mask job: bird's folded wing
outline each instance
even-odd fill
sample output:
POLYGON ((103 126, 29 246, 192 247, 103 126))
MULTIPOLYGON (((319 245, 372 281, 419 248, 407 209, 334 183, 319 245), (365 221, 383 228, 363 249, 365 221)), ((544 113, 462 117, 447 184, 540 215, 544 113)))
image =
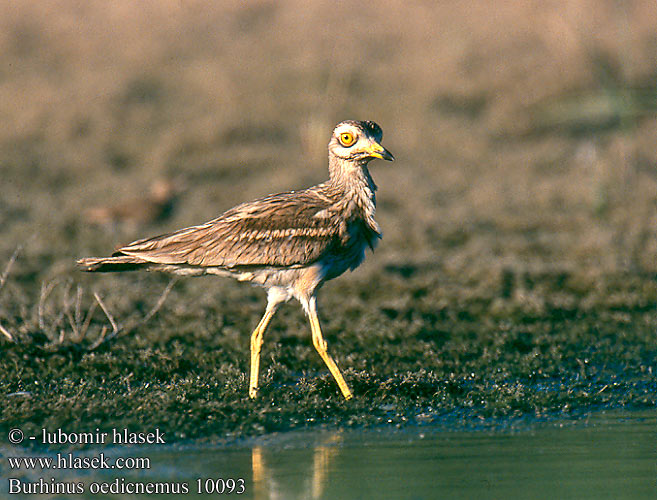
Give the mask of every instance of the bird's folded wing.
POLYGON ((187 228, 168 234, 136 241, 118 250, 114 255, 128 255, 138 257, 152 263, 186 265, 207 267, 217 266, 230 268, 240 266, 303 266, 314 262, 338 242, 340 227, 334 218, 326 216, 329 203, 326 199, 302 192, 292 192, 271 196, 237 206, 215 219, 204 224, 187 228))

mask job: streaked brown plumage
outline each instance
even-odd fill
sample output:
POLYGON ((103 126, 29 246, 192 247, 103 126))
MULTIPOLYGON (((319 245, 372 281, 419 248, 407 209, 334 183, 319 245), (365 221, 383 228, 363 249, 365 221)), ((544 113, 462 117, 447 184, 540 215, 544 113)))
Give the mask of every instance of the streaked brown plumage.
POLYGON ((310 321, 314 346, 333 374, 345 398, 349 399, 352 395, 333 359, 328 355, 317 316, 315 294, 324 282, 358 266, 364 258, 366 248, 374 248, 381 235, 380 228, 374 219, 376 187, 368 171, 368 162, 375 158, 393 160, 393 156, 380 144, 382 134, 379 125, 369 121, 345 121, 336 126, 329 144, 329 180, 307 189, 272 195, 234 207, 214 220, 157 237, 139 240, 117 250, 110 258, 82 258, 77 264, 85 271, 117 271, 141 269, 165 271, 185 275, 231 275, 241 281, 248 281, 268 289, 268 301, 265 314, 251 336, 251 370, 249 396, 256 397, 259 361, 263 335, 271 318, 280 304, 294 297, 300 301, 310 321))

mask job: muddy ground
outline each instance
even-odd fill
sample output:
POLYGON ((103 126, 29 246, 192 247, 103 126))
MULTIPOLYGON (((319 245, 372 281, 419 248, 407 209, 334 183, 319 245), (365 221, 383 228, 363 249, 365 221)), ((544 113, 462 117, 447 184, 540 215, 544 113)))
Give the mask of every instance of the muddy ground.
POLYGON ((645 408, 657 404, 657 89, 657 4, 652 1, 593 1, 440 3, 300 2, 162 2, 19 2, 0 6, 0 187, 0 308, 0 433, 16 426, 31 434, 44 427, 72 432, 98 428, 163 429, 170 441, 194 439, 205 441, 304 427, 389 426, 441 422, 456 426, 585 413, 603 407, 645 408), (169 278, 156 274, 84 275, 74 269, 75 258, 108 254, 119 244, 209 220, 237 203, 269 193, 308 186, 326 179, 326 145, 334 123, 348 118, 376 120, 384 130, 384 143, 398 158, 393 164, 373 163, 371 170, 379 187, 377 216, 385 235, 378 248, 359 269, 324 286, 318 300, 328 345, 356 396, 346 403, 311 345, 308 325, 297 303, 284 307, 273 320, 263 347, 261 395, 248 400, 249 335, 264 310, 264 291, 221 278, 179 279, 164 298, 169 278), (149 199, 149 188, 160 179, 170 180, 178 194, 161 214, 97 221, 88 209, 149 199))

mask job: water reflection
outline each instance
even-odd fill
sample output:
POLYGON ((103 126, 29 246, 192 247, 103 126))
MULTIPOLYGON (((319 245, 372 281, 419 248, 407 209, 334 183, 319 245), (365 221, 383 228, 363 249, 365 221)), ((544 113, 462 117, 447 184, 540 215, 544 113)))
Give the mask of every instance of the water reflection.
MULTIPOLYGON (((144 471, 56 471, 53 475, 60 481, 101 481, 164 482, 185 482, 191 491, 185 498, 210 498, 206 493, 197 491, 198 481, 243 480, 245 490, 240 499, 337 499, 418 500, 438 498, 462 499, 488 498, 552 500, 558 498, 597 499, 601 498, 654 500, 657 496, 657 485, 655 481, 657 410, 647 412, 599 414, 586 420, 540 423, 507 422, 486 430, 453 430, 456 425, 388 430, 349 430, 342 432, 311 430, 262 436, 227 445, 198 446, 193 444, 130 449, 133 456, 147 455, 151 460, 152 468, 144 471)), ((33 482, 45 474, 41 471, 23 471, 20 477, 33 482)), ((0 499, 7 496, 7 482, 0 462, 0 499)), ((107 456, 126 456, 127 448, 102 449, 107 456)), ((4 449, 0 445, 0 456, 19 453, 16 449, 4 449)), ((88 492, 75 498, 97 500, 98 496, 88 492)), ((182 498, 164 494, 157 498, 182 498)), ((151 498, 143 495, 135 495, 129 498, 151 498)), ((127 498, 117 494, 106 498, 127 498)), ((90 450, 88 454, 97 454, 100 450, 90 450)), ((18 499, 33 497, 13 496, 18 499)))
MULTIPOLYGON (((321 439, 314 447, 312 453, 311 470, 305 476, 309 480, 297 482, 298 485, 303 485, 302 498, 310 498, 314 500, 322 498, 327 483, 329 479, 329 472, 335 459, 340 454, 342 439, 342 432, 337 432, 328 435, 321 439)), ((251 459, 253 486, 253 499, 258 500, 281 498, 287 498, 290 493, 286 486, 277 480, 276 471, 277 460, 280 456, 280 450, 266 450, 262 445, 255 445, 251 452, 251 459)))
POLYGON ((313 459, 312 499, 316 499, 320 498, 324 488, 324 486, 327 481, 328 473, 331 463, 339 452, 340 449, 337 445, 341 444, 342 439, 340 434, 334 434, 323 444, 316 447, 314 452, 313 459))
POLYGON ((657 499, 657 484, 654 479, 657 450, 654 445, 657 412, 599 415, 584 421, 560 422, 485 430, 457 431, 446 429, 415 428, 396 432, 376 431, 349 431, 332 433, 307 431, 262 438, 242 452, 249 452, 252 482, 248 496, 255 499, 375 499, 416 500, 438 498, 528 498, 541 499, 568 498, 591 499, 606 498, 657 499))

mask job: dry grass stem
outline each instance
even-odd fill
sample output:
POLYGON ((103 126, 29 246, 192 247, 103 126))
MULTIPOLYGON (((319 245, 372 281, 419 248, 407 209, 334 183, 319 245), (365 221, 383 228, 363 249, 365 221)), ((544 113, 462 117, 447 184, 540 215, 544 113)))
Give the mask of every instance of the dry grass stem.
MULTIPOLYGON (((171 279, 151 309, 142 317, 131 317, 121 326, 97 291, 92 294, 94 300, 85 307, 85 292, 83 287, 78 283, 73 293, 73 281, 57 279, 42 282, 36 304, 30 307, 28 294, 21 294, 22 288, 16 288, 16 301, 22 317, 28 319, 22 322, 11 321, 11 315, 6 316, 10 324, 0 324, 0 334, 10 342, 32 344, 44 351, 53 352, 70 345, 77 345, 88 351, 92 351, 120 334, 125 334, 145 324, 154 317, 162 307, 177 280, 171 279), (99 321, 94 316, 99 306, 110 325, 92 326, 99 321), (37 333, 43 334, 48 341, 39 340, 37 333), (94 329, 96 334, 91 334, 94 329)), ((22 248, 18 246, 8 261, 0 278, 0 288, 4 286, 22 248)))
POLYGON ((151 309, 144 317, 139 324, 143 324, 147 322, 157 313, 164 303, 170 292, 177 280, 174 276, 169 282, 156 303, 151 309))
POLYGON ((3 272, 0 276, 0 291, 4 287, 5 283, 10 272, 19 254, 22 249, 22 245, 19 244, 14 251, 7 263, 3 272))
POLYGON ((15 340, 12 334, 1 324, 0 325, 0 333, 2 333, 9 341, 14 342, 15 342, 15 340))

